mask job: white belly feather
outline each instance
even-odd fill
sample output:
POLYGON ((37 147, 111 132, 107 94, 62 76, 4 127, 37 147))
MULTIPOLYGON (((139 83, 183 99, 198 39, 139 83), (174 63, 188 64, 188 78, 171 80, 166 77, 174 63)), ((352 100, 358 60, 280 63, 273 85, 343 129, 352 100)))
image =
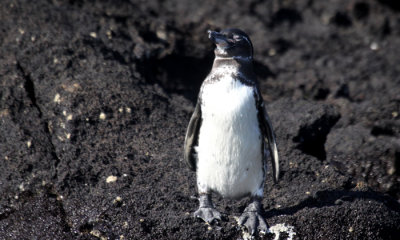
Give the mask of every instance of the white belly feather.
POLYGON ((202 99, 202 122, 197 150, 198 157, 197 170, 197 175, 198 181, 202 186, 219 193, 223 196, 233 198, 241 197, 248 194, 259 194, 261 184, 264 180, 262 155, 261 146, 261 135, 258 123, 256 106, 253 89, 233 79, 229 75, 220 81, 210 84, 206 84, 203 88, 201 99, 202 99))

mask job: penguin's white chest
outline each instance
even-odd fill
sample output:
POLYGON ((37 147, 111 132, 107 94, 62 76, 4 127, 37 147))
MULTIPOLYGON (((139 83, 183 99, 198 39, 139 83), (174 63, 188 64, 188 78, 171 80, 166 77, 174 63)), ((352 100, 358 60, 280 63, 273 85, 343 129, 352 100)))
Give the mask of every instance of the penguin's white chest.
POLYGON ((237 198, 250 194, 254 195, 258 193, 263 184, 264 178, 262 148, 262 139, 257 116, 257 111, 253 88, 245 85, 239 81, 232 78, 230 74, 219 81, 214 83, 204 85, 201 97, 202 123, 200 128, 198 145, 196 149, 198 154, 197 173, 198 182, 200 190, 212 190, 219 193, 224 197, 237 198))

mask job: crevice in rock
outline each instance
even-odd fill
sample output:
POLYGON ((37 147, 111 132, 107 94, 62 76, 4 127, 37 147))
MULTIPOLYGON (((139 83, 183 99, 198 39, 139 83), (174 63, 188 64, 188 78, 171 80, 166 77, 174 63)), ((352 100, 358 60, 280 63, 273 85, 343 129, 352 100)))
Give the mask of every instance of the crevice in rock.
POLYGON ((68 222, 68 217, 63 204, 62 200, 58 200, 59 194, 56 193, 55 190, 52 185, 46 185, 45 187, 46 191, 46 195, 50 198, 52 198, 56 200, 55 202, 57 207, 60 212, 61 223, 62 223, 64 232, 71 232, 71 227, 68 222))
POLYGON ((336 114, 324 114, 323 116, 315 121, 309 125, 301 126, 301 127, 297 135, 293 139, 294 142, 298 143, 297 148, 306 154, 311 155, 321 160, 325 160, 326 158, 325 144, 327 136, 332 128, 340 118, 340 115, 336 114))
POLYGON ((398 130, 400 127, 400 125, 396 124, 396 122, 394 121, 390 121, 390 120, 388 121, 380 121, 374 124, 374 125, 371 130, 371 134, 374 136, 382 136, 380 135, 389 136, 395 136, 398 131, 398 130))
POLYGON ((395 170, 395 174, 398 176, 400 176, 400 150, 396 151, 395 153, 394 166, 395 170))
POLYGON ((39 117, 42 118, 42 112, 40 108, 37 103, 35 91, 34 86, 34 84, 29 74, 27 74, 19 62, 17 62, 17 69, 19 70, 23 77, 25 81, 24 84, 24 88, 26 92, 28 97, 31 101, 33 106, 37 109, 39 113, 39 117))
POLYGON ((84 224, 79 227, 79 231, 82 233, 90 233, 94 226, 92 225, 94 224, 86 223, 84 224))
POLYGON ((24 87, 28 97, 31 101, 34 108, 37 109, 37 110, 39 114, 39 118, 44 121, 40 121, 43 125, 44 132, 46 133, 50 147, 50 153, 52 156, 56 161, 54 165, 55 169, 56 168, 60 161, 60 160, 56 152, 56 149, 52 141, 52 137, 48 126, 49 126, 48 122, 43 119, 43 114, 41 109, 37 103, 37 99, 36 96, 34 83, 31 77, 25 70, 22 66, 19 61, 17 61, 16 66, 18 70, 21 74, 25 80, 24 87))
POLYGON ((71 227, 68 222, 68 217, 63 205, 62 201, 57 201, 59 210, 60 210, 61 216, 61 218, 63 226, 64 229, 62 229, 66 232, 70 232, 71 231, 71 227))

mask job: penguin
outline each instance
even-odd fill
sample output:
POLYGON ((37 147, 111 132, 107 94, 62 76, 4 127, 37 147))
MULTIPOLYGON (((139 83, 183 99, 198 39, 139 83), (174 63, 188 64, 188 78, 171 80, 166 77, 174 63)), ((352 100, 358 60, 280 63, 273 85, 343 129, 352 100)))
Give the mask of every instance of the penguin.
POLYGON ((199 208, 194 213, 194 217, 199 218, 208 223, 221 220, 221 215, 216 209, 212 201, 211 194, 215 193, 230 199, 240 199, 249 196, 251 200, 238 220, 239 226, 244 227, 252 236, 259 232, 268 233, 268 226, 262 215, 262 203, 264 184, 266 176, 266 161, 269 156, 272 161, 272 168, 274 182, 278 182, 279 172, 279 160, 275 137, 271 123, 264 106, 264 102, 258 86, 253 68, 253 45, 248 35, 240 29, 226 29, 219 32, 208 30, 208 37, 216 46, 214 51, 215 57, 211 71, 202 83, 195 108, 187 129, 184 145, 184 160, 190 169, 196 172, 199 201, 199 208))

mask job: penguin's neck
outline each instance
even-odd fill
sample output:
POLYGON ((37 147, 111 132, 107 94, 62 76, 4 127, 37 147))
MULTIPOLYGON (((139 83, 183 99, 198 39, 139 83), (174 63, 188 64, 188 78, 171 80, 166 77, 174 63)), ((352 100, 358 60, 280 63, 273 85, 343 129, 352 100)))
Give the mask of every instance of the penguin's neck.
POLYGON ((252 60, 251 58, 233 58, 219 57, 217 56, 214 60, 213 66, 211 72, 219 72, 221 71, 226 72, 230 72, 234 74, 239 74, 247 78, 251 79, 255 79, 252 60))

